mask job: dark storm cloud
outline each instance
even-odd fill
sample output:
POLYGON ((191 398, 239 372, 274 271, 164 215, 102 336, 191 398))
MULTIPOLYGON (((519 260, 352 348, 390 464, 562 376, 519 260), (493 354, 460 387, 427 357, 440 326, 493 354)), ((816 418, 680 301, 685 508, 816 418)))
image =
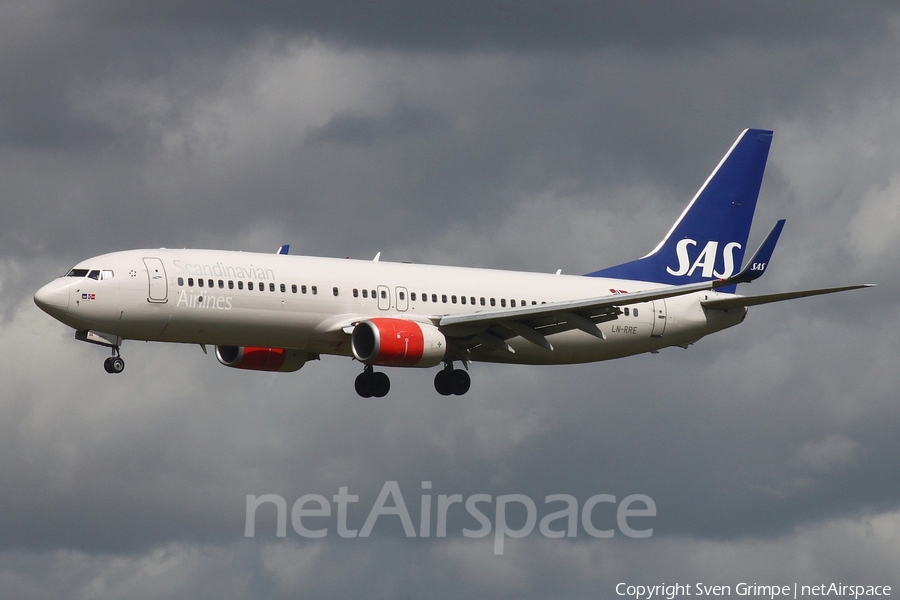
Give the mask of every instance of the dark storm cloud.
POLYGON ((705 2, 645 3, 573 1, 557 3, 509 0, 478 2, 421 2, 402 0, 362 5, 352 1, 282 2, 251 4, 240 2, 138 2, 112 7, 103 3, 85 2, 74 5, 73 10, 84 13, 106 26, 145 29, 162 28, 182 32, 218 30, 240 41, 261 31, 310 36, 347 47, 387 48, 420 51, 497 50, 534 51, 557 50, 580 50, 608 46, 666 49, 745 37, 772 41, 789 35, 793 40, 837 36, 862 29, 874 35, 885 34, 889 25, 880 17, 889 3, 869 3, 849 12, 839 2, 793 3, 715 3, 705 2))
MULTIPOLYGON (((76 2, 22 12, 20 29, 3 43, 19 58, 0 67, 23 84, 5 87, 0 102, 0 135, 11 148, 78 151, 86 164, 74 178, 64 163, 51 173, 10 172, 6 204, 27 223, 37 211, 65 206, 51 232, 30 229, 27 237, 63 243, 65 229, 92 223, 111 232, 109 250, 144 237, 143 245, 183 245, 220 227, 239 239, 244 224, 281 227, 329 254, 371 254, 383 233, 416 246, 435 233, 433 225, 410 227, 423 214, 443 214, 441 226, 497 219, 536 188, 587 198, 602 183, 630 184, 667 177, 673 213, 692 194, 741 128, 767 125, 767 114, 820 109, 857 87, 867 71, 845 63, 890 66, 889 53, 859 54, 854 30, 865 27, 868 40, 883 38, 890 30, 876 3, 854 11, 825 10, 821 4, 758 7, 663 5, 656 6, 573 4, 547 10, 542 4, 517 4, 517 19, 503 18, 509 4, 437 7, 427 3, 376 4, 367 14, 345 5, 129 4, 118 7, 76 2), (255 55, 292 56, 313 40, 342 43, 358 52, 373 47, 382 51, 378 85, 398 88, 384 93, 387 106, 365 109, 365 97, 337 110, 324 121, 305 123, 303 110, 281 114, 284 124, 266 146, 250 150, 228 124, 241 113, 222 114, 219 123, 197 123, 215 100, 242 94, 249 105, 258 101, 250 90, 262 83, 255 55), (389 210, 398 214, 387 232, 368 230, 366 214, 389 210), (19 179, 29 177, 54 190, 42 196, 15 195, 19 179), (367 142, 373 151, 361 153, 318 143, 324 139, 367 142), (129 226, 115 225, 108 206, 126 206, 138 212, 129 226), (495 64, 478 69, 481 39, 490 40, 495 64), (154 232, 143 226, 158 210, 173 217, 154 232), (209 151, 225 143, 234 160, 212 162, 209 151), (358 248, 321 233, 347 228, 358 248), (349 222, 325 208, 333 206, 363 213, 349 222), (409 35, 395 37, 383 25, 398 18, 409 35), (422 22, 462 37, 452 45, 445 36, 416 24, 422 22), (473 68, 462 72, 449 59, 457 48, 467 49, 455 59, 473 68), (195 134, 212 125, 222 129, 221 139, 195 134), (510 56, 517 40, 536 51, 510 56), (423 48, 431 49, 419 60, 402 61, 423 48), (578 49, 565 59, 548 49, 578 49), (184 164, 182 185, 177 184, 177 164, 184 164), (642 47, 639 53, 622 53, 629 44, 642 47), (308 40, 296 48, 287 41, 308 40)), ((328 89, 328 78, 320 75, 308 84, 328 89)), ((5 235, 6 252, 15 252, 5 235)))

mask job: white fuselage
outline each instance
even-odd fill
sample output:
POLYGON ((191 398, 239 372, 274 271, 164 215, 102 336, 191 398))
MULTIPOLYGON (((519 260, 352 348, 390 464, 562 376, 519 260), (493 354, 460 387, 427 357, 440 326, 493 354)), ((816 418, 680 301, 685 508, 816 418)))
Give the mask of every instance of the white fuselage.
MULTIPOLYGON (((659 288, 659 284, 606 278, 356 260, 224 251, 158 249, 117 252, 88 259, 38 292, 44 310, 73 329, 98 331, 125 339, 233 346, 252 346, 300 349, 310 353, 350 356, 351 352, 346 328, 366 318, 395 317, 430 324, 441 316, 535 305, 659 288)), ((700 300, 728 295, 708 291, 632 305, 615 319, 598 324, 605 340, 576 329, 548 335, 552 351, 516 336, 507 341, 514 352, 482 346, 470 350, 472 360, 528 364, 560 364, 599 361, 685 344, 741 322, 747 310, 717 311, 703 309, 700 300)))

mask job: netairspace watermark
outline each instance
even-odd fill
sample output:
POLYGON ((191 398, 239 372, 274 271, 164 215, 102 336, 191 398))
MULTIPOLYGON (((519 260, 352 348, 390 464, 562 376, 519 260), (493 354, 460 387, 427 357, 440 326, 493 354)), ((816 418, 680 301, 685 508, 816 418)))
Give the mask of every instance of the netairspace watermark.
MULTIPOLYGON (((295 501, 290 512, 290 523, 295 532, 302 537, 315 539, 324 538, 332 531, 331 527, 310 528, 302 522, 308 518, 334 517, 336 534, 342 538, 368 538, 380 517, 398 519, 407 538, 447 538, 448 513, 461 514, 463 510, 480 525, 477 529, 462 528, 461 533, 465 538, 482 538, 494 533, 493 553, 503 555, 506 538, 523 538, 531 534, 537 525, 540 534, 548 538, 576 538, 581 530, 593 538, 612 538, 617 530, 629 538, 649 538, 653 532, 653 528, 635 529, 628 519, 656 517, 656 504, 649 496, 642 494, 627 495, 620 501, 612 494, 598 494, 590 497, 580 506, 576 497, 568 494, 552 494, 545 497, 540 522, 537 503, 525 494, 492 495, 479 493, 464 498, 462 494, 438 494, 435 500, 430 493, 421 493, 417 531, 397 481, 386 481, 360 529, 350 529, 348 522, 348 505, 359 502, 359 495, 349 493, 349 486, 340 487, 330 500, 321 494, 304 494, 295 501), (594 509, 603 504, 615 506, 615 519, 595 520, 594 509), (508 520, 508 508, 518 515, 524 510, 524 522, 512 526, 508 520), (436 516, 434 530, 432 534, 432 514, 436 516)), ((286 537, 288 514, 286 499, 277 494, 246 495, 245 537, 256 537, 256 512, 262 505, 273 504, 276 509, 276 537, 286 537)), ((431 481, 421 481, 421 489, 427 491, 432 489, 431 481)), ((316 524, 323 525, 321 518, 316 524)))
POLYGON ((644 585, 618 583, 615 588, 616 595, 639 600, 673 600, 680 597, 724 597, 729 596, 767 598, 771 600, 780 599, 812 597, 834 597, 858 599, 868 597, 891 597, 892 587, 883 585, 851 585, 840 583, 822 583, 810 585, 795 583, 787 585, 772 585, 744 582, 733 585, 709 584, 701 582, 687 583, 644 585))

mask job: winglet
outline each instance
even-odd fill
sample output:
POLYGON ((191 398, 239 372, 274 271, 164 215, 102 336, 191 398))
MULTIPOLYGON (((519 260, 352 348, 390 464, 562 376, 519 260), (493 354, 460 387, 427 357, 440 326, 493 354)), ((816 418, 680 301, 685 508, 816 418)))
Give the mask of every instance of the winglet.
POLYGON ((742 270, 732 277, 727 280, 730 284, 747 283, 752 281, 760 277, 764 274, 772 256, 773 252, 786 221, 782 218, 776 224, 742 270))
POLYGON ((285 244, 280 246, 276 254, 281 255, 288 255, 290 246, 289 244, 285 244))

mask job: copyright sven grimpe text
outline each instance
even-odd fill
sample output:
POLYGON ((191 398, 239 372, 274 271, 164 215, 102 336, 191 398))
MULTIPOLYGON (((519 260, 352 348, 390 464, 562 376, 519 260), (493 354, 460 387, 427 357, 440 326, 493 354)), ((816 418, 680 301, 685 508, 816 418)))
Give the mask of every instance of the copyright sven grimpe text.
POLYGON ((673 600, 680 597, 721 597, 732 596, 776 599, 780 598, 789 599, 824 597, 857 599, 871 597, 887 597, 892 595, 892 586, 878 585, 866 585, 835 583, 774 585, 741 582, 733 585, 713 584, 697 582, 685 584, 681 583, 671 584, 644 585, 623 583, 618 583, 615 588, 616 595, 640 600, 673 600))

